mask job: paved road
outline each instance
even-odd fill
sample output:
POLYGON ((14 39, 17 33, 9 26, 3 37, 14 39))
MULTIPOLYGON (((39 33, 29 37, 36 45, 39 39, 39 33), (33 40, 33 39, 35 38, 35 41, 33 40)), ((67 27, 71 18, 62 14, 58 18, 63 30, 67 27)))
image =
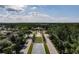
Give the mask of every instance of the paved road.
POLYGON ((33 46, 32 54, 45 54, 45 51, 43 43, 34 43, 33 46))
POLYGON ((48 37, 48 35, 46 34, 44 34, 46 41, 46 43, 49 49, 51 55, 52 54, 58 54, 58 53, 55 47, 54 46, 54 45, 48 37))

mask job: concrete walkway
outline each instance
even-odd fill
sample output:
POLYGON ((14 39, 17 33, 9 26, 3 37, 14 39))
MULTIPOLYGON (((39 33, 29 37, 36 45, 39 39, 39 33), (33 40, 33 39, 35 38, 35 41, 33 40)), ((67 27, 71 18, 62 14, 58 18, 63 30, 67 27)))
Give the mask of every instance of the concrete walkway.
MULTIPOLYGON (((43 43, 33 43, 32 55, 33 54, 45 54, 45 50, 44 45, 43 43)), ((42 34, 39 32, 37 32, 35 36, 38 37, 42 37, 42 34)))
POLYGON ((34 43, 33 46, 32 54, 45 54, 45 51, 43 43, 34 43))
POLYGON ((32 42, 32 39, 29 39, 27 40, 28 44, 26 44, 26 48, 22 49, 20 52, 23 54, 27 54, 27 53, 32 42))
POLYGON ((51 41, 48 37, 48 34, 44 34, 45 40, 46 38, 46 43, 49 49, 50 54, 58 54, 57 50, 56 49, 51 41))

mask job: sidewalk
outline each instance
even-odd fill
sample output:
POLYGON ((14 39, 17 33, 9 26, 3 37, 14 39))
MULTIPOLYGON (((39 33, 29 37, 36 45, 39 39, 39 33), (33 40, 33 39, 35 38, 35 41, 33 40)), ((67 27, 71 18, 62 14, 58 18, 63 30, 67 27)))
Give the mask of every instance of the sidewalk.
POLYGON ((56 49, 50 39, 49 39, 47 34, 44 34, 45 40, 46 38, 46 43, 49 49, 50 54, 58 54, 57 50, 56 49))
MULTIPOLYGON (((45 54, 45 50, 44 45, 41 41, 41 43, 33 43, 32 55, 33 54, 45 54)), ((39 32, 37 32, 36 37, 42 37, 42 34, 39 32)))
POLYGON ((33 45, 32 54, 45 54, 44 44, 42 43, 34 43, 33 45))
POLYGON ((22 49, 20 52, 24 54, 28 54, 27 53, 32 42, 32 39, 28 39, 28 44, 26 44, 26 48, 22 49))

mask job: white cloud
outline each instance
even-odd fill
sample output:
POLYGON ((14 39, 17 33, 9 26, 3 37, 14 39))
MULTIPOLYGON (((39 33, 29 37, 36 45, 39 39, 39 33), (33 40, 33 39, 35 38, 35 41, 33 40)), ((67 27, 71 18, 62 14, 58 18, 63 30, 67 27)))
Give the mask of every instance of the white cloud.
POLYGON ((25 6, 27 9, 27 5, 0 5, 0 7, 6 9, 8 11, 23 11, 25 6))
POLYGON ((23 10, 25 9, 23 9, 24 5, 9 5, 5 7, 8 9, 10 9, 18 11, 23 10))
POLYGON ((37 7, 33 7, 30 9, 35 10, 37 9, 37 7))
POLYGON ((47 17, 51 18, 49 15, 38 12, 29 12, 28 15, 39 17, 47 17))
POLYGON ((19 23, 24 22, 24 23, 27 22, 25 23, 31 22, 44 23, 48 23, 61 22, 79 22, 79 17, 55 17, 44 14, 37 12, 30 12, 29 14, 24 16, 20 15, 9 15, 11 16, 4 15, 0 15, 0 22, 2 22, 11 23, 9 22, 13 23, 17 22, 17 23, 21 22, 19 23))

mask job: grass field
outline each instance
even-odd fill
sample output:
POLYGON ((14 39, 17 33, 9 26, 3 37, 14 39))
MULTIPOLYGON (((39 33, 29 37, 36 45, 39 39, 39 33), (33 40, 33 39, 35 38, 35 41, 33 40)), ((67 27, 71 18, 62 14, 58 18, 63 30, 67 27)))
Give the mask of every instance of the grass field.
POLYGON ((48 47, 46 43, 44 43, 44 46, 46 54, 50 54, 48 47))
POLYGON ((31 44, 27 54, 31 54, 33 46, 33 44, 31 44))
POLYGON ((36 37, 35 39, 35 43, 43 43, 43 38, 41 37, 36 37))

